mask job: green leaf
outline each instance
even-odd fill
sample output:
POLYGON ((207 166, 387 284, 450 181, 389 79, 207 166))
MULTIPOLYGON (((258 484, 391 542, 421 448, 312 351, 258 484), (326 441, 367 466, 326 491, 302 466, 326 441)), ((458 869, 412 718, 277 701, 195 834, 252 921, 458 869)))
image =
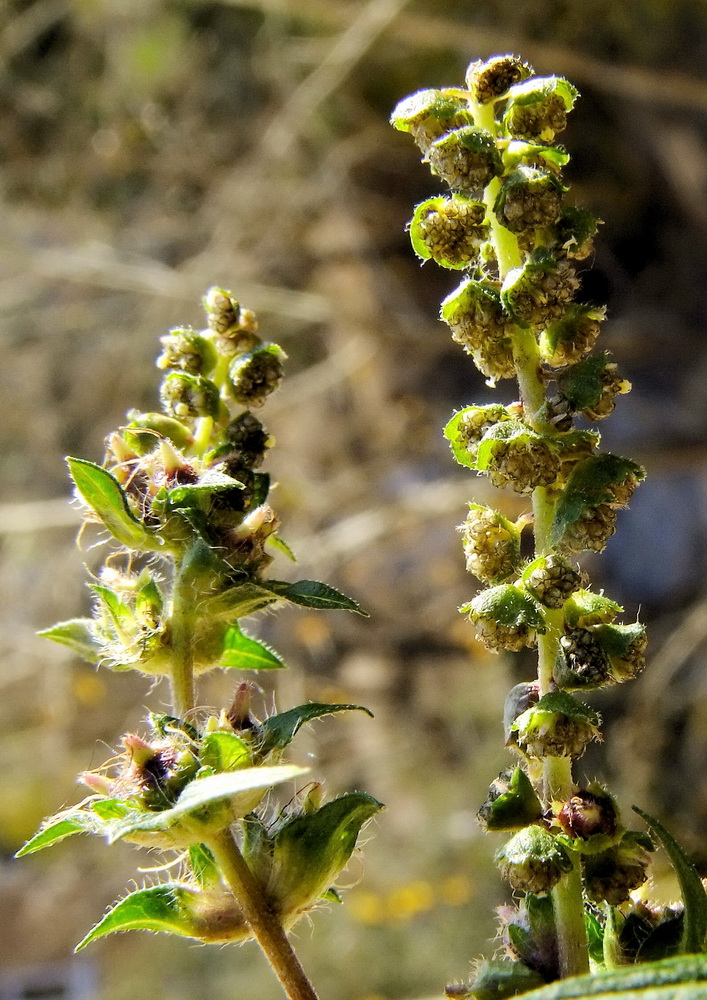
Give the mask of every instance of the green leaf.
POLYGON ((116 539, 122 544, 130 548, 143 549, 155 549, 160 547, 160 539, 150 532, 140 520, 133 514, 124 491, 112 474, 102 467, 88 461, 68 457, 67 461, 72 479, 78 492, 86 504, 90 507, 116 539))
POLYGON ((224 647, 218 666, 225 669, 262 670, 282 669, 286 666, 279 656, 266 644, 250 637, 241 630, 237 622, 227 629, 224 641, 224 647))
POLYGON ((478 594, 472 601, 464 605, 459 609, 461 613, 470 615, 474 621, 481 620, 494 620, 503 626, 516 628, 524 625, 534 629, 540 634, 544 634, 546 630, 545 621, 540 606, 527 592, 512 584, 502 584, 487 589, 478 594))
POLYGON ((474 980, 463 996, 480 1000, 502 1000, 522 994, 536 986, 543 981, 543 977, 537 972, 530 969, 521 961, 490 961, 484 960, 476 967, 474 980))
POLYGON ((662 961, 569 978, 523 994, 523 1000, 690 1000, 704 1000, 707 995, 707 959, 692 956, 669 959, 662 961))
POLYGON ((558 385, 561 392, 575 410, 584 410, 596 404, 602 396, 604 385, 602 377, 609 362, 609 356, 607 352, 600 352, 572 365, 564 372, 557 377, 558 385))
POLYGON ((310 580, 302 580, 292 584, 280 581, 268 580, 267 585, 270 590, 280 598, 304 607, 320 610, 347 610, 368 617, 367 613, 353 600, 327 584, 310 580))
POLYGON ((274 861, 271 887, 283 912, 291 912, 314 902, 325 892, 347 863, 355 847, 359 832, 364 823, 384 807, 368 794, 358 792, 344 795, 326 804, 314 813, 297 816, 285 823, 275 836, 274 861))
POLYGON ((278 551, 291 561, 291 562, 296 563, 297 559, 292 549, 284 539, 276 533, 268 537, 267 542, 270 546, 278 551))
POLYGON ((36 634, 68 647, 89 663, 97 663, 100 657, 102 646, 95 636, 93 626, 93 619, 77 618, 58 623, 51 627, 40 631, 36 634))
POLYGON ((367 709, 359 705, 347 704, 309 703, 268 718, 262 724, 263 741, 259 751, 264 755, 278 749, 283 749, 291 742, 301 726, 315 719, 338 712, 354 710, 362 711, 372 717, 372 713, 367 709))
POLYGON ((571 110, 578 95, 577 89, 565 79, 557 76, 533 77, 510 87, 507 95, 510 101, 519 105, 530 105, 538 103, 551 96, 559 96, 563 102, 566 110, 571 110))
POLYGON ((234 799, 241 794, 272 787, 308 773, 308 769, 290 765, 252 767, 229 773, 216 774, 191 781, 180 795, 173 807, 159 812, 134 811, 131 815, 113 824, 107 834, 110 843, 133 834, 169 830, 185 817, 193 815, 197 818, 203 818, 204 811, 211 805, 234 799))
POLYGON ((209 501, 212 496, 231 490, 239 491, 243 489, 244 483, 216 470, 209 470, 197 483, 177 486, 167 492, 167 501, 174 510, 193 507, 201 507, 209 501))
POLYGON ((192 844, 188 850, 189 866, 200 887, 218 886, 220 879, 220 874, 211 850, 205 844, 192 844))
POLYGON ((685 909, 683 932, 680 951, 684 954, 696 954, 705 951, 707 931, 707 895, 695 867, 682 848, 660 822, 634 805, 633 810, 638 813, 667 853, 678 879, 685 909))
POLYGON ((17 858, 37 852, 55 844, 68 837, 80 833, 95 833, 101 831, 102 821, 90 812, 82 809, 75 809, 60 813, 44 821, 38 832, 15 854, 17 858))
POLYGON ((249 746, 236 734, 223 731, 216 731, 206 735, 202 741, 200 752, 200 763, 205 767, 211 768, 215 772, 230 772, 250 762, 251 754, 249 746))

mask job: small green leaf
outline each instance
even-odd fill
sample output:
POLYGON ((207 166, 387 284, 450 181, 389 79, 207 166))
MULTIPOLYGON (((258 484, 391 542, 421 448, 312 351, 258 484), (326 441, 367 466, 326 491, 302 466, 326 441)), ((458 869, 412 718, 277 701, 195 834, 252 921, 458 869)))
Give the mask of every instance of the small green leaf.
POLYGON ((540 973, 530 969, 522 961, 491 961, 483 960, 475 970, 475 977, 464 996, 478 1000, 501 1000, 523 994, 544 981, 540 973))
POLYGON ((70 836, 80 833, 95 833, 100 831, 102 825, 101 820, 90 812, 82 809, 75 809, 60 813, 44 821, 38 832, 17 852, 16 857, 22 857, 42 850, 70 836))
POLYGON ((216 731, 206 735, 202 740, 200 752, 200 763, 205 767, 211 768, 215 772, 229 772, 244 766, 250 762, 251 752, 249 746, 234 733, 222 731, 216 731))
POLYGON ((144 930, 167 933, 190 938, 198 937, 198 925, 193 913, 193 901, 197 899, 198 891, 183 885, 169 883, 136 890, 115 904, 96 926, 90 931, 76 947, 74 951, 78 952, 97 939, 116 932, 132 930, 144 930))
POLYGON ((530 105, 538 103, 551 96, 558 96, 563 102, 566 110, 571 110, 578 95, 577 89, 565 79, 557 76, 534 77, 513 85, 508 90, 509 101, 520 105, 530 105))
POLYGON ((196 814, 196 819, 209 806, 226 801, 236 799, 239 795, 257 790, 270 788, 308 773, 308 769, 290 765, 282 765, 271 767, 252 767, 228 773, 217 774, 191 781, 180 795, 173 807, 159 812, 135 811, 129 816, 112 824, 107 837, 111 843, 134 834, 169 830, 185 817, 196 814))
POLYGON ((228 669, 253 670, 268 670, 285 668, 285 664, 277 654, 266 644, 247 635, 240 628, 237 622, 227 629, 224 641, 224 648, 218 664, 221 668, 228 669))
POLYGON ((707 930, 707 895, 695 867, 682 848, 660 822, 634 805, 633 810, 638 813, 667 853, 678 879, 685 909, 683 933, 680 950, 682 954, 698 954, 705 950, 707 930))
POLYGON ((188 850, 189 866, 195 878, 201 887, 207 887, 218 886, 220 879, 220 874, 211 850, 205 844, 192 844, 188 850))
POLYGON ((332 587, 319 581, 303 580, 291 584, 286 582, 270 580, 266 583, 270 590, 280 598, 304 607, 320 610, 347 610, 367 617, 367 613, 353 600, 332 587))
POLYGON ((545 621, 540 606, 527 592, 512 584, 503 584, 487 589, 478 594, 472 601, 464 605, 459 609, 461 613, 471 615, 473 620, 494 620, 503 626, 515 628, 525 626, 534 629, 540 634, 544 634, 546 630, 545 621))
POLYGON ((154 549, 160 547, 160 540, 146 528, 144 524, 133 514, 124 491, 112 474, 102 467, 81 459, 67 458, 71 477, 80 496, 99 518, 115 538, 122 544, 130 548, 143 549, 154 549))
POLYGON ((602 395, 604 384, 602 377, 609 362, 609 356, 607 352, 600 352, 585 359, 571 366, 558 376, 558 385, 562 394, 568 401, 573 409, 581 411, 595 405, 600 399, 602 395))
POLYGON ((49 628, 39 631, 38 635, 52 640, 69 648, 89 663, 97 663, 100 657, 102 648, 94 633, 92 619, 77 618, 61 622, 49 628))
POLYGON ((693 956, 668 959, 658 962, 625 967, 618 970, 595 972, 577 977, 572 977, 523 994, 523 1000, 704 1000, 707 993, 707 959, 693 956))
POLYGON ((286 712, 267 718, 262 725, 263 741, 259 751, 264 755, 278 749, 283 749, 291 742, 301 726, 315 719, 337 712, 355 710, 362 711, 372 717, 372 713, 367 709, 361 706, 350 704, 309 703, 292 709, 286 712))
POLYGON ((273 534, 268 537, 267 542, 269 546, 277 550, 292 562, 296 563, 297 559, 291 547, 278 534, 273 534))
POLYGON ((302 908, 314 902, 325 892, 347 863, 355 847, 359 832, 364 823, 383 808, 381 803, 364 793, 348 793, 326 804, 314 813, 294 817, 281 827, 275 838, 273 873, 271 887, 282 910, 288 912, 302 908))

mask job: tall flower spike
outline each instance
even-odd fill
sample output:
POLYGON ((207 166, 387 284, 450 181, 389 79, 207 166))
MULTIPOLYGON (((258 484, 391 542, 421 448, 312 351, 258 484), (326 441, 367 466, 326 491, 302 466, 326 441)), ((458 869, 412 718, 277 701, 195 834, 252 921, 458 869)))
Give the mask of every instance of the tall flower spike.
POLYGON ((562 174, 570 156, 556 142, 578 95, 573 86, 558 76, 539 77, 516 55, 501 55, 469 65, 464 87, 422 92, 400 103, 391 121, 398 130, 414 132, 432 169, 454 192, 427 199, 416 211, 409 231, 417 255, 462 272, 462 282, 442 302, 441 319, 491 385, 498 379, 517 378, 520 400, 518 404, 468 404, 455 413, 443 431, 457 463, 530 498, 535 552, 525 564, 520 555, 520 527, 490 507, 472 503, 461 533, 467 569, 486 586, 461 607, 486 647, 497 653, 538 645, 538 677, 514 686, 505 703, 504 724, 507 747, 521 759, 514 772, 495 783, 479 817, 488 830, 518 830, 495 856, 515 891, 524 894, 522 913, 543 914, 543 952, 553 957, 539 965, 529 917, 507 921, 509 960, 483 963, 474 982, 447 995, 499 1000, 553 979, 589 970, 590 928, 593 959, 601 962, 601 937, 611 921, 584 906, 584 897, 621 905, 645 879, 649 847, 644 836, 621 828, 607 792, 577 789, 572 766, 591 741, 601 739, 600 717, 573 692, 624 682, 636 676, 644 666, 646 639, 641 623, 623 624, 615 620, 622 609, 604 595, 593 593, 573 556, 603 550, 616 530, 618 515, 645 474, 635 463, 599 450, 600 434, 575 427, 576 416, 593 422, 607 418, 630 385, 606 353, 594 350, 606 312, 604 306, 580 300, 580 265, 590 252, 599 223, 591 213, 568 202, 568 188, 562 174), (552 903, 535 905, 547 893, 552 903))

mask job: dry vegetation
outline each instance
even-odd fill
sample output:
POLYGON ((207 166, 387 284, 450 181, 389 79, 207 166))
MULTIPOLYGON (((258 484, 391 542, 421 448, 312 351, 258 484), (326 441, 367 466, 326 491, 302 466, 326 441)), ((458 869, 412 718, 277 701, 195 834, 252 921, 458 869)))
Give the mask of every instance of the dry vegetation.
MULTIPOLYGON (((144 682, 99 674, 34 638, 35 629, 79 612, 87 599, 62 457, 68 453, 100 460, 103 438, 130 406, 152 407, 156 391, 156 337, 176 323, 201 323, 199 295, 214 282, 234 290, 290 356, 288 380, 264 413, 278 444, 270 465, 279 480, 278 507, 304 572, 342 586, 372 612, 368 622, 294 612, 261 619, 259 629, 295 666, 265 698, 361 700, 377 718, 334 720, 313 728, 308 744, 332 790, 361 786, 389 804, 341 910, 300 933, 304 960, 324 995, 347 1000, 391 1000, 437 992, 446 979, 465 975, 468 961, 492 932, 488 905, 501 890, 473 815, 499 754, 498 705, 521 665, 486 655, 454 609, 471 595, 455 532, 472 489, 488 489, 453 465, 438 431, 454 407, 484 398, 483 382, 436 320, 437 302, 452 287, 446 276, 415 263, 403 230, 413 204, 433 192, 408 143, 386 126, 390 107, 412 89, 455 81, 470 58, 517 50, 541 71, 568 75, 584 94, 566 137, 575 195, 607 220, 597 254, 584 277, 587 297, 611 301, 609 344, 635 389, 613 422, 610 445, 642 459, 651 474, 602 563, 610 593, 654 620, 654 662, 629 706, 603 695, 597 706, 623 723, 609 728, 609 757, 592 756, 587 770, 620 772, 626 797, 672 819, 705 866, 707 688, 700 667, 707 641, 705 476, 707 148, 706 10, 702 2, 502 0, 471 4, 457 0, 9 0, 0 10, 0 178, 4 202, 0 241, 2 495, 0 593, 5 618, 1 716, 0 894, 9 932, 0 948, 3 968, 30 977, 37 963, 61 959, 123 885, 132 862, 126 850, 90 843, 18 864, 10 856, 44 813, 75 797, 73 775, 142 714, 144 682), (626 769, 620 757, 640 743, 643 766, 626 769)), ((180 942, 133 935, 95 947, 104 1000, 144 997, 275 995, 257 953, 195 949, 180 942)), ((233 681, 227 677, 202 694, 212 704, 228 696, 233 681)))

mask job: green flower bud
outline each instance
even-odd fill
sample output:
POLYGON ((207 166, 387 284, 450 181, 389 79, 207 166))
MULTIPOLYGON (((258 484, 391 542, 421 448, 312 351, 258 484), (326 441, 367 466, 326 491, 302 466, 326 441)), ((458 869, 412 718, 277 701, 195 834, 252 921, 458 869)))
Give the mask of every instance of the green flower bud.
POLYGON ((519 747, 530 756, 540 758, 548 756, 566 757, 580 757, 591 740, 600 738, 598 726, 600 720, 598 715, 586 706, 578 702, 563 690, 545 695, 532 707, 518 717, 510 728, 515 732, 519 747))
POLYGON ((466 104, 456 91, 428 89, 416 93, 399 101, 391 116, 391 123, 397 130, 410 133, 422 152, 426 153, 431 143, 449 131, 472 122, 472 116, 466 104))
POLYGON ((239 404, 251 407, 258 407, 264 404, 267 398, 279 385, 283 376, 283 365, 286 355, 278 345, 268 344, 236 358, 229 369, 232 395, 239 404))
POLYGON ((481 825, 490 831, 499 831, 523 828, 541 818, 543 810, 539 800, 528 777, 521 768, 516 768, 512 771, 503 772, 489 787, 489 797, 481 807, 477 815, 481 825))
POLYGON ((495 859, 501 869, 503 875, 514 889, 538 895, 550 892, 565 874, 572 870, 573 864, 567 851, 555 836, 538 826, 530 826, 516 833, 496 854, 495 859))
POLYGON ((606 311, 603 307, 595 307, 583 305, 571 305, 563 317, 549 326, 540 336, 540 350, 547 362, 555 368, 575 363, 585 357, 592 349, 600 333, 600 323, 605 319, 606 311))
POLYGON ((193 435, 188 427, 179 420, 161 413, 144 413, 134 410, 130 410, 127 415, 130 422, 123 432, 124 441, 141 456, 145 455, 155 450, 162 439, 167 439, 178 448, 183 449, 193 443, 193 435))
POLYGON ((627 901, 631 891, 641 886, 648 878, 647 870, 650 860, 648 852, 653 850, 652 842, 648 836, 634 831, 627 831, 619 843, 598 854, 584 855, 583 860, 585 888, 589 897, 598 902, 605 901, 612 905, 617 906, 627 901))
POLYGON ((549 227, 559 219, 562 211, 562 189, 557 179, 546 172, 527 166, 521 165, 510 173, 504 181, 494 204, 494 209, 502 225, 512 232, 517 233, 549 227))
POLYGON ((615 510, 607 504, 598 504, 594 506, 585 508, 576 520, 566 530, 561 541, 561 549, 567 553, 578 553, 584 551, 590 551, 599 552, 603 551, 611 537, 615 533, 617 514, 615 510))
POLYGON ((460 529, 463 533, 463 544, 467 570, 485 583, 497 583, 516 573, 520 558, 520 527, 490 508, 470 503, 467 519, 460 529))
POLYGON ((242 308, 231 292, 217 287, 211 287, 203 298, 204 307, 207 314, 209 328, 215 333, 221 336, 232 335, 242 333, 253 335, 257 332, 257 322, 253 313, 249 310, 242 308))
POLYGON ((466 85, 474 102, 480 104, 485 104, 503 97, 510 87, 530 77, 534 72, 533 68, 518 57, 509 54, 500 56, 495 56, 483 61, 472 62, 469 66, 466 73, 466 85))
POLYGON ((558 260, 544 249, 533 253, 523 266, 510 270, 505 279, 501 291, 501 301, 512 317, 522 325, 538 328, 546 326, 564 315, 579 287, 579 280, 573 267, 565 260, 558 260))
POLYGON ((481 245, 488 238, 488 226, 484 224, 486 209, 483 203, 457 194, 449 198, 440 197, 429 199, 417 206, 410 224, 411 242, 416 253, 423 260, 432 259, 441 266, 457 269, 469 266, 478 256, 481 245))
POLYGON ((533 140, 538 139, 551 143, 556 134, 565 129, 567 113, 572 107, 577 96, 577 90, 565 80, 555 77, 545 78, 533 78, 519 83, 510 88, 508 106, 504 116, 503 123, 509 134, 515 137, 533 140))
POLYGON ((479 639, 490 649, 496 651, 500 649, 516 650, 536 644, 536 633, 545 633, 545 624, 538 607, 529 595, 519 588, 509 584, 503 584, 483 591, 470 602, 460 608, 460 612, 467 615, 475 626, 479 639))
POLYGON ((527 588, 540 603, 549 608, 556 609, 561 608, 574 592, 580 588, 586 578, 577 567, 572 566, 560 556, 552 554, 545 557, 541 557, 533 562, 523 575, 523 582, 527 588))
POLYGON ((511 339, 512 325, 501 304, 498 287, 487 281, 481 282, 469 278, 442 302, 441 317, 451 329, 453 339, 462 346, 473 358, 476 365, 482 373, 492 380, 515 377, 515 369, 511 339))
POLYGON ((467 125, 449 132, 433 142, 428 151, 427 158, 434 173, 444 179, 452 189, 464 191, 475 191, 484 187, 503 170, 502 160, 492 137, 484 130, 471 125, 467 125))
POLYGON ((163 350, 156 363, 159 368, 176 370, 195 375, 208 375, 215 366, 216 362, 216 353, 212 345, 202 336, 190 328, 174 328, 168 335, 161 338, 163 350))
POLYGON ((219 411, 219 391, 214 383, 200 375, 193 375, 183 372, 172 372, 163 381, 160 392, 162 404, 167 414, 179 420, 192 419, 205 416, 217 418, 219 411))

